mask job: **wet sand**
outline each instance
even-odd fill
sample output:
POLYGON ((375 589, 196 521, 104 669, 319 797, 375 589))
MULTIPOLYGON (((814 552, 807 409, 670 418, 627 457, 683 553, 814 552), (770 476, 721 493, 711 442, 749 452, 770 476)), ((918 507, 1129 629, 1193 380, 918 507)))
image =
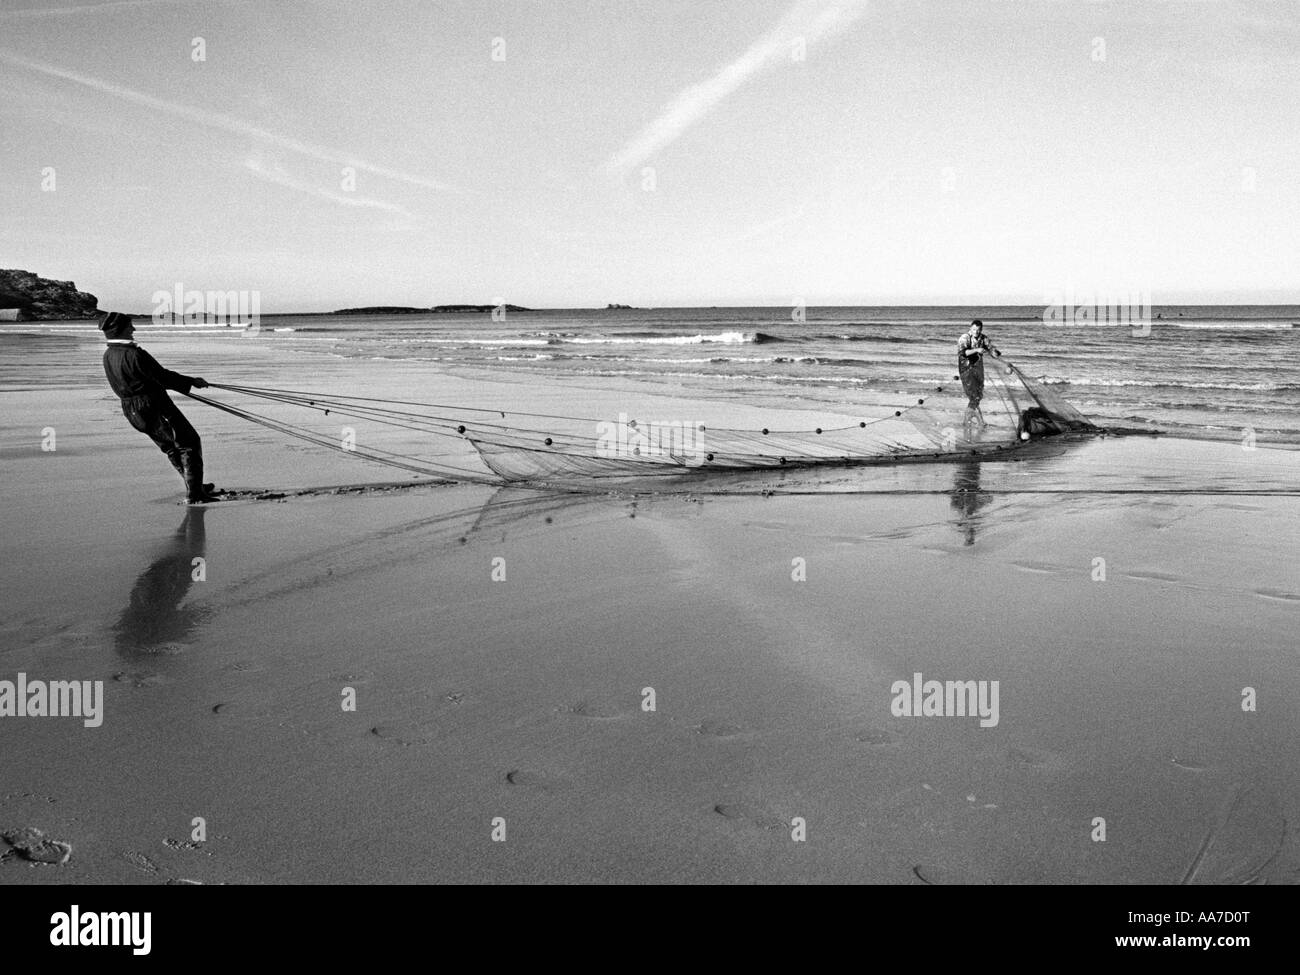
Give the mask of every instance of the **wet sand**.
MULTIPOLYGON (((573 495, 472 485, 437 486, 297 443, 181 400, 205 440, 210 472, 224 485, 293 495, 192 509, 177 505, 179 482, 153 446, 125 424, 99 375, 96 343, 67 341, 0 353, 4 610, 0 678, 104 680, 105 721, 95 729, 69 718, 0 718, 0 828, 31 828, 71 848, 65 863, 41 865, 8 842, 0 883, 762 881, 932 883, 1291 883, 1300 878, 1300 854, 1289 825, 1300 819, 1300 676, 1295 665, 1300 598, 1296 496, 1236 493, 1300 487, 1297 453, 1140 438, 1090 442, 1007 462, 853 471, 724 486, 741 494, 573 495), (895 717, 892 686, 920 672, 926 679, 999 681, 998 724, 967 717, 895 717), (411 487, 339 494, 301 489, 397 481, 411 487), (57 450, 40 451, 44 427, 56 429, 57 450), (1243 688, 1255 689, 1257 710, 1242 710, 1243 688), (206 840, 191 839, 195 816, 206 821, 206 840)), ((597 412, 652 395, 642 387, 536 388, 392 363, 284 357, 272 350, 180 341, 149 345, 164 364, 218 381, 355 390, 374 395, 545 410, 582 396, 597 412)))

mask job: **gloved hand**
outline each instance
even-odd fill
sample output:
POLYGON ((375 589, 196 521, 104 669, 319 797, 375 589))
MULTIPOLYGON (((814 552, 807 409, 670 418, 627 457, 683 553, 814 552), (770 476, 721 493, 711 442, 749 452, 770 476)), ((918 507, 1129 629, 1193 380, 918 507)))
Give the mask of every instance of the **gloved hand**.
POLYGON ((192 381, 192 387, 201 389, 209 387, 209 383, 201 377, 195 377, 192 381))

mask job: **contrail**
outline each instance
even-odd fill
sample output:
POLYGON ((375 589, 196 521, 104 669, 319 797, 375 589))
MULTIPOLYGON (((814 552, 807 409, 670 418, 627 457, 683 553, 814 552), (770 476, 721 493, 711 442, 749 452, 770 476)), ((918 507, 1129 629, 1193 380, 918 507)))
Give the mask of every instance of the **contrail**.
POLYGON ((691 126, 751 78, 761 72, 792 62, 795 41, 800 40, 807 44, 830 38, 846 29, 866 12, 867 0, 798 0, 769 32, 757 40, 735 60, 704 81, 688 87, 667 104, 661 114, 607 161, 605 168, 610 174, 621 175, 673 142, 691 126))
POLYGON ((399 205, 380 200, 337 191, 332 191, 309 182, 298 179, 290 175, 276 164, 266 165, 259 156, 252 156, 244 161, 244 168, 256 176, 278 185, 347 206, 375 209, 396 214, 413 221, 413 215, 399 205))
MULTIPOLYGON (((61 16, 101 12, 114 9, 152 6, 165 4, 172 5, 179 3, 192 3, 196 0, 107 0, 107 2, 76 6, 37 8, 0 12, 0 19, 19 18, 30 18, 48 16, 61 16)), ((226 0, 226 2, 243 2, 243 0, 226 0)))
POLYGON ((454 187, 449 184, 374 164, 347 154, 280 135, 234 117, 166 100, 82 74, 33 61, 11 52, 0 50, 0 62, 71 82, 156 111, 184 119, 211 128, 219 129, 254 140, 277 146, 319 160, 357 168, 378 176, 438 191, 455 191, 454 187))

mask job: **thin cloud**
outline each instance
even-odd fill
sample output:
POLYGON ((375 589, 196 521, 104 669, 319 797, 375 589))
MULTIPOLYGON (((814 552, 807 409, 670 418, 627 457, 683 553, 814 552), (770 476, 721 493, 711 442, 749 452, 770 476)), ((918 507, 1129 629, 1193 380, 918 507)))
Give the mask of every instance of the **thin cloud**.
POLYGON ((621 175, 669 145, 748 80, 761 72, 792 63, 795 42, 801 40, 808 46, 841 33, 866 12, 867 0, 798 0, 769 32, 757 40, 735 60, 704 81, 688 87, 667 104, 661 114, 607 161, 606 172, 621 175))
POLYGON ((398 205, 385 201, 344 192, 329 190, 316 184, 293 177, 277 164, 268 164, 255 154, 244 161, 245 170, 266 181, 303 193, 339 204, 352 207, 375 209, 399 215, 411 221, 415 219, 411 213, 398 205))
POLYGON ((51 16, 63 16, 102 12, 122 8, 147 7, 161 5, 194 4, 194 0, 107 0, 107 2, 74 6, 39 8, 30 8, 21 10, 0 12, 0 19, 33 18, 51 16))
POLYGON ((382 177, 437 191, 454 191, 454 187, 446 183, 372 163, 335 150, 279 135, 266 129, 231 116, 170 101, 82 74, 31 60, 11 52, 0 50, 0 62, 73 83, 149 109, 288 150, 317 160, 348 166, 382 177))

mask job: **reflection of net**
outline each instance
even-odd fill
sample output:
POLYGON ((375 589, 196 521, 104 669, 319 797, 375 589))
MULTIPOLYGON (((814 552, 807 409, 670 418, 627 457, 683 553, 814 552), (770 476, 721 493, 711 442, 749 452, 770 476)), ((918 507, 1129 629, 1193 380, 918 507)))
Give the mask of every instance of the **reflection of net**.
POLYGON ((968 414, 960 388, 940 393, 886 417, 809 430, 749 430, 698 428, 666 447, 654 443, 632 420, 614 437, 596 435, 591 423, 555 422, 542 431, 493 423, 465 423, 464 434, 493 473, 508 481, 683 475, 697 472, 865 464, 963 457, 1012 449, 1026 439, 1096 428, 1077 410, 1002 360, 986 357, 982 417, 968 414))

